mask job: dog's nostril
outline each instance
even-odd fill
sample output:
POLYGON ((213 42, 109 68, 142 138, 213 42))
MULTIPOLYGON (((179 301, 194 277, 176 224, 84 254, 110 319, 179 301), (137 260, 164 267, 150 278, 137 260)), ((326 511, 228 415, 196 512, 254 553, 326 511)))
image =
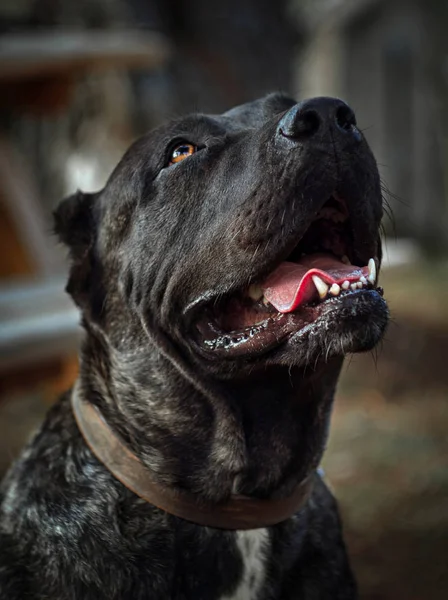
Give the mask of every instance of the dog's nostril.
POLYGON ((317 132, 320 126, 321 121, 319 116, 316 111, 312 110, 307 110, 299 114, 296 123, 296 134, 311 135, 317 132))
POLYGON ((321 124, 321 119, 317 111, 313 109, 308 109, 306 110, 296 110, 287 114, 282 120, 279 127, 279 133, 283 136, 292 139, 298 139, 314 135, 318 130, 321 124))
POLYGON ((353 126, 356 126, 356 120, 354 112, 347 105, 343 105, 338 108, 335 115, 336 121, 337 126, 341 129, 347 131, 351 130, 353 126))

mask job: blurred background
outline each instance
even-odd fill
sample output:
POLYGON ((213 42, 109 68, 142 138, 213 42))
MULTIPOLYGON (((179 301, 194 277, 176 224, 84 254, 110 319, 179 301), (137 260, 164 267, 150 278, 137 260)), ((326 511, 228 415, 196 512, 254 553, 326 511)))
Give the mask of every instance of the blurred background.
POLYGON ((59 393, 70 386, 77 373, 76 353, 81 334, 76 310, 63 291, 67 270, 65 253, 52 236, 51 210, 62 197, 79 188, 86 191, 99 189, 132 139, 168 117, 191 111, 217 112, 277 89, 301 98, 317 95, 339 95, 351 104, 380 165, 388 216, 384 219, 385 255, 382 282, 393 318, 382 347, 375 353, 347 359, 337 399, 324 470, 340 502, 349 548, 364 600, 432 600, 448 598, 448 35, 448 2, 442 0, 223 0, 218 3, 200 0, 0 0, 0 478, 59 393))

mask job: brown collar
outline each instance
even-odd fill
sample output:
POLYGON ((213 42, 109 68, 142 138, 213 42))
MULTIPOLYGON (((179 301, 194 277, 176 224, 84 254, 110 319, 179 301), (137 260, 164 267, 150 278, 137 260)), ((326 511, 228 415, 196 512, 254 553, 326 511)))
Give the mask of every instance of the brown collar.
POLYGON ((153 479, 150 471, 135 454, 130 451, 109 426, 100 411, 90 403, 82 400, 75 389, 71 395, 72 406, 76 421, 86 443, 98 460, 126 487, 141 498, 168 513, 203 526, 233 530, 243 530, 259 528, 274 525, 288 519, 304 506, 311 493, 313 475, 300 483, 289 497, 280 499, 260 499, 239 495, 232 495, 228 501, 221 503, 209 504, 201 502, 198 498, 191 494, 174 490, 163 485, 153 479))

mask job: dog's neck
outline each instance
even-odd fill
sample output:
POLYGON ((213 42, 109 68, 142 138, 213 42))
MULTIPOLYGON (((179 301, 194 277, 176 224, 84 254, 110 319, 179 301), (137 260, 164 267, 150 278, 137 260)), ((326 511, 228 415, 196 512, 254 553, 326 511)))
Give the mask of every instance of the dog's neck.
POLYGON ((225 500, 231 493, 262 497, 286 496, 318 466, 326 441, 333 396, 342 361, 337 359, 315 369, 277 368, 255 373, 243 379, 228 381, 211 381, 196 375, 199 385, 185 380, 185 376, 163 355, 154 351, 143 355, 111 353, 110 349, 98 348, 89 338, 85 346, 78 389, 87 400, 98 406, 112 429, 116 431, 161 483, 183 489, 213 501, 225 500))

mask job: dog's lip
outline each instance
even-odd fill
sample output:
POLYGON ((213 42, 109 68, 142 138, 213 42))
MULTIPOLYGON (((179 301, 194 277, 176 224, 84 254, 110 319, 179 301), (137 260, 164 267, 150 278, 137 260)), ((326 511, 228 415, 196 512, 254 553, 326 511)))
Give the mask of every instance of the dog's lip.
POLYGON ((323 319, 327 315, 329 308, 336 316, 338 308, 342 308, 349 300, 361 295, 382 294, 382 288, 348 289, 335 297, 329 296, 325 301, 315 304, 301 306, 298 311, 287 313, 277 313, 252 327, 252 331, 223 333, 216 330, 212 322, 208 321, 202 323, 198 328, 199 339, 195 340, 199 353, 208 358, 215 357, 219 359, 266 355, 292 338, 297 342, 304 338, 311 333, 314 327, 319 327, 323 319))
MULTIPOLYGON (((262 293, 260 286, 251 286, 246 290, 246 294, 232 295, 220 307, 211 302, 194 324, 195 338, 201 348, 221 355, 238 356, 245 354, 255 355, 266 352, 279 345, 290 335, 300 335, 300 330, 310 327, 318 321, 327 304, 358 292, 374 290, 377 282, 377 262, 372 258, 364 269, 343 265, 347 271, 339 281, 341 285, 328 273, 321 272, 322 279, 315 274, 315 269, 310 270, 300 279, 306 283, 299 285, 299 292, 304 287, 311 286, 315 293, 309 298, 296 293, 293 297, 293 303, 287 300, 286 305, 282 305, 281 290, 280 295, 271 303, 263 297, 253 297, 254 287, 262 293), (317 286, 317 279, 322 287, 317 286)), ((287 263, 282 263, 274 270, 278 273, 287 263)), ((331 264, 343 264, 333 258, 331 264)), ((293 268, 304 268, 290 263, 293 268)), ((291 289, 296 290, 297 281, 291 289)), ((268 284, 273 277, 267 277, 268 284)))

